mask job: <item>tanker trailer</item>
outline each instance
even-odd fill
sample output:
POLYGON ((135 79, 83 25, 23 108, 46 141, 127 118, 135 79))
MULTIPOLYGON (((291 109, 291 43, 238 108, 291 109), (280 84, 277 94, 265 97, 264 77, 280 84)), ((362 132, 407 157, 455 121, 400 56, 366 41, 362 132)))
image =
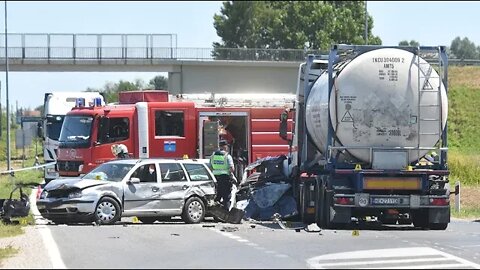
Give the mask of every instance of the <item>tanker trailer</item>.
MULTIPOLYGON (((450 214, 447 157, 447 74, 448 61, 444 47, 398 47, 334 45, 328 57, 328 67, 312 78, 312 64, 321 57, 309 55, 306 62, 300 66, 295 115, 295 128, 293 132, 290 168, 294 179, 294 193, 297 198, 300 216, 305 223, 315 222, 322 228, 339 228, 356 221, 376 220, 386 224, 412 224, 416 227, 445 230, 450 220, 450 214), (425 156, 429 157, 433 151, 439 156, 438 160, 424 162, 425 156)), ((289 116, 286 112, 281 118, 283 124, 289 116)), ((286 138, 286 130, 281 128, 282 137, 286 138)))

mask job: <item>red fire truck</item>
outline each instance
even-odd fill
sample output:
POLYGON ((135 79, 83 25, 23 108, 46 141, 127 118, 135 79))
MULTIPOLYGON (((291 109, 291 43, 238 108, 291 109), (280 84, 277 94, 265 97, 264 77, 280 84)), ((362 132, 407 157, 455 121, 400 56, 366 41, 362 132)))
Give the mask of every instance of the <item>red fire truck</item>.
POLYGON ((278 136, 279 114, 287 108, 293 107, 295 95, 291 94, 213 94, 169 95, 168 91, 159 90, 121 92, 119 96, 119 104, 102 106, 100 103, 90 107, 75 106, 66 116, 61 130, 57 166, 60 176, 76 176, 86 173, 100 164, 115 158, 111 150, 112 145, 121 144, 126 146, 131 157, 140 158, 158 157, 171 158, 208 158, 218 146, 219 140, 226 139, 230 144, 230 150, 236 164, 238 178, 244 166, 262 157, 288 153, 288 144, 278 136))

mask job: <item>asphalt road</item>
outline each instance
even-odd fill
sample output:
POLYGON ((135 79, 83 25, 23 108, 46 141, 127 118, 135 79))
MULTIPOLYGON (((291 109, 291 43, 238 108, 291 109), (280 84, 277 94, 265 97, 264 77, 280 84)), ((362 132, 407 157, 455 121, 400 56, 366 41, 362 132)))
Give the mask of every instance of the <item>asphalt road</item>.
POLYGON ((49 229, 60 254, 61 261, 66 268, 307 268, 369 268, 373 267, 386 268, 443 268, 480 269, 480 222, 453 221, 446 231, 417 230, 411 227, 363 227, 358 230, 358 236, 352 228, 348 230, 323 230, 319 232, 315 225, 308 226, 311 231, 284 230, 274 222, 233 224, 215 223, 211 221, 193 225, 186 225, 180 221, 174 222, 149 224, 133 223, 131 219, 123 219, 121 223, 113 226, 73 225, 42 225, 49 229))

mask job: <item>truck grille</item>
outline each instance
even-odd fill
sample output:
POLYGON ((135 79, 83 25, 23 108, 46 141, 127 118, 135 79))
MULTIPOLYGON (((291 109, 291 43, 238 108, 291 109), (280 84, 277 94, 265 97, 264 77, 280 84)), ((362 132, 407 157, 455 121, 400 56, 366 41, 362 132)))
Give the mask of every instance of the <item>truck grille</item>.
POLYGON ((57 161, 58 170, 60 171, 73 172, 78 172, 79 166, 82 165, 83 165, 83 161, 57 161))

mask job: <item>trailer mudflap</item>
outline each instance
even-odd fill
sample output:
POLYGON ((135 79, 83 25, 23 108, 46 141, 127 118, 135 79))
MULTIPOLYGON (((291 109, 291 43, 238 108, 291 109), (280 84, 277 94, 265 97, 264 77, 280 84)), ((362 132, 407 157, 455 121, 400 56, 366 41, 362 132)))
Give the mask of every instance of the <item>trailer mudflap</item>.
POLYGON ((351 208, 343 207, 333 207, 331 206, 329 207, 330 211, 330 222, 335 223, 350 223, 351 221, 351 208))
POLYGON ((429 209, 428 213, 429 217, 429 223, 449 223, 450 221, 450 209, 449 207, 447 208, 435 208, 429 209))

